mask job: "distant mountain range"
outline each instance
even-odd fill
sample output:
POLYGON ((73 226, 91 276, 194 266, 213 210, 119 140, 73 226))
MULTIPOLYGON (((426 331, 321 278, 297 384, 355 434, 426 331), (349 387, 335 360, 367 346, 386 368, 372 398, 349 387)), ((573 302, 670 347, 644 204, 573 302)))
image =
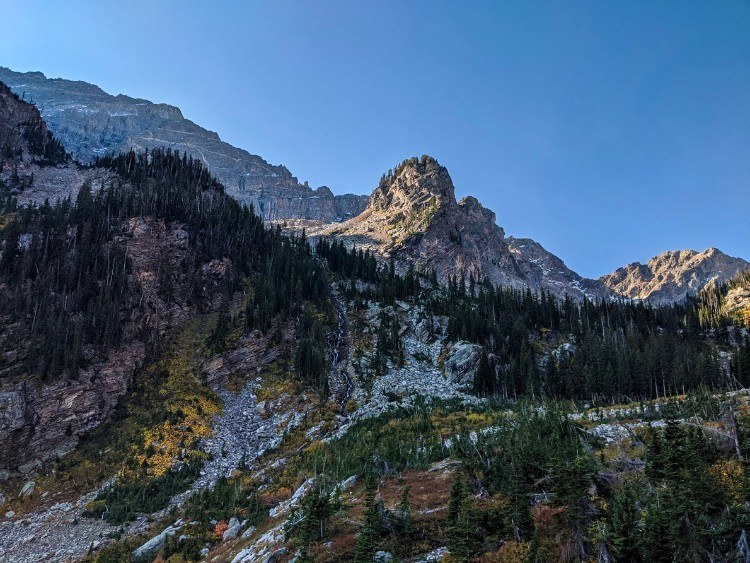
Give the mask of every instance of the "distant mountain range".
POLYGON ((750 263, 742 259, 729 256, 714 247, 701 252, 690 250, 667 251, 652 258, 645 264, 635 262, 617 270, 613 273, 599 278, 602 283, 623 297, 639 300, 647 300, 654 304, 665 304, 682 301, 688 294, 693 294, 711 282, 725 283, 738 273, 750 267, 750 263))
MULTIPOLYGON (((506 238, 503 229, 495 223, 495 214, 470 196, 456 201, 453 183, 447 170, 430 157, 406 160, 383 180, 370 197, 351 194, 335 195, 325 185, 314 190, 298 181, 284 165, 273 166, 258 156, 222 141, 216 133, 205 129, 185 118, 177 107, 121 95, 114 96, 87 82, 48 78, 40 72, 19 73, 0 66, 0 78, 20 97, 36 104, 49 127, 76 160, 88 164, 98 156, 125 151, 167 147, 201 159, 235 199, 253 206, 265 220, 289 223, 292 228, 306 226, 310 235, 336 237, 358 246, 371 248, 383 257, 394 257, 403 269, 411 263, 426 269, 434 268, 440 279, 461 275, 488 278, 498 284, 547 290, 560 297, 600 299, 617 298, 644 300, 658 305, 683 300, 710 282, 725 282, 750 265, 743 259, 730 257, 716 249, 670 251, 650 259, 646 264, 632 263, 596 280, 584 278, 566 266, 562 260, 531 239, 506 238)), ((46 195, 59 196, 68 192, 53 182, 54 173, 44 169, 45 179, 36 182, 21 199, 40 200, 46 195)))
POLYGON ((266 220, 301 218, 331 222, 355 216, 366 207, 367 197, 351 194, 335 196, 325 185, 314 190, 298 181, 285 166, 273 166, 262 158, 222 141, 217 133, 205 129, 185 118, 179 108, 123 95, 110 95, 97 86, 85 82, 48 78, 40 72, 19 73, 0 66, 0 81, 8 85, 14 93, 37 106, 44 120, 74 158, 85 164, 104 154, 118 153, 133 148, 137 150, 164 147, 190 154, 202 160, 224 185, 230 195, 247 204, 253 204, 257 212, 266 220))
POLYGON ((730 257, 717 250, 667 252, 652 259, 645 266, 635 263, 595 280, 585 278, 568 268, 562 260, 531 239, 506 238, 503 229, 495 223, 495 213, 483 207, 473 196, 456 201, 454 186, 448 171, 433 158, 425 156, 406 160, 386 175, 371 196, 367 209, 359 216, 342 223, 327 225, 307 225, 309 236, 332 236, 355 246, 371 249, 384 256, 393 257, 402 271, 412 264, 427 270, 435 269, 439 280, 446 281, 451 277, 472 276, 476 279, 488 278, 495 283, 520 288, 544 289, 559 297, 599 299, 623 298, 648 301, 658 305, 681 301, 710 282, 725 282, 750 266, 745 260, 730 257))

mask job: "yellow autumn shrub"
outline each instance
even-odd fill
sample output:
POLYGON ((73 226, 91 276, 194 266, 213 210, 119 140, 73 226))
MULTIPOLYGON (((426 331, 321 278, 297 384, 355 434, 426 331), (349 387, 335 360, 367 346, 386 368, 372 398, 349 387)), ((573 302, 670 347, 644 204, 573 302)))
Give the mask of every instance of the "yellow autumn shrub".
POLYGON ((720 461, 709 467, 708 471, 711 476, 721 487, 729 499, 736 503, 743 501, 744 469, 740 460, 728 460, 720 461))

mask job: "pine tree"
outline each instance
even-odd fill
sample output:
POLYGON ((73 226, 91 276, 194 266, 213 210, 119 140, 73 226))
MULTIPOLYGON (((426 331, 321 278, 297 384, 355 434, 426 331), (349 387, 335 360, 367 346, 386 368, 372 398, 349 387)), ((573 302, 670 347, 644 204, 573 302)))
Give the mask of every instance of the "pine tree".
POLYGON ((356 543, 353 562, 358 563, 370 563, 376 551, 379 537, 382 531, 382 516, 378 500, 377 493, 378 484, 376 476, 372 472, 367 476, 365 499, 365 518, 356 543))
POLYGON ((410 489, 408 486, 404 488, 397 511, 398 523, 398 534, 406 538, 412 537, 413 529, 413 522, 409 498, 410 489))
POLYGON ((640 545, 643 532, 639 529, 640 515, 637 507, 638 499, 638 492, 642 484, 634 479, 625 482, 616 490, 611 502, 609 513, 610 523, 609 527, 612 550, 618 561, 631 561, 636 562, 641 560, 640 545))
POLYGON ((457 475, 452 487, 449 500, 447 521, 448 535, 448 546, 451 553, 461 561, 468 561, 475 548, 476 520, 471 501, 465 481, 457 475))

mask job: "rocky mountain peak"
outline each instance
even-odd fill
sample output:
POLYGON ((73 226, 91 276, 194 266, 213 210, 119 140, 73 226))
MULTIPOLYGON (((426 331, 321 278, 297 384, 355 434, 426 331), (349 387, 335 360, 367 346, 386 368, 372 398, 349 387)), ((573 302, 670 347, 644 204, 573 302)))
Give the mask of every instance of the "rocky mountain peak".
POLYGON ((456 206, 455 192, 452 180, 446 168, 440 165, 434 158, 425 155, 419 159, 415 157, 404 161, 382 177, 378 186, 372 194, 368 208, 371 211, 387 212, 395 217, 399 215, 432 213, 440 208, 456 206))
POLYGON ((693 250, 677 250, 667 251, 653 257, 645 264, 634 262, 618 269, 611 274, 600 277, 600 281, 616 293, 627 298, 649 301, 654 304, 665 304, 684 300, 689 294, 693 294, 711 282, 724 283, 741 271, 750 267, 750 263, 742 259, 729 256, 717 248, 711 247, 701 252, 693 250))
POLYGON ((485 207, 472 195, 456 201, 454 185, 447 169, 430 156, 406 160, 383 176, 371 197, 368 207, 361 215, 343 223, 308 230, 308 235, 333 237, 360 248, 369 248, 381 256, 394 258, 398 269, 405 270, 411 263, 425 270, 435 270, 438 279, 444 281, 451 277, 472 276, 476 279, 488 278, 494 283, 514 287, 544 288, 559 296, 602 298, 612 293, 600 283, 582 278, 567 268, 562 261, 531 241, 529 245, 518 244, 512 239, 506 240, 504 230, 497 225, 495 213, 485 207))
MULTIPOLYGON (((484 222, 495 223, 496 219, 496 213, 485 207, 473 196, 466 196, 459 201, 458 205, 463 211, 467 215, 474 218, 476 220, 484 222)), ((501 231, 502 231, 502 227, 498 227, 501 231)))

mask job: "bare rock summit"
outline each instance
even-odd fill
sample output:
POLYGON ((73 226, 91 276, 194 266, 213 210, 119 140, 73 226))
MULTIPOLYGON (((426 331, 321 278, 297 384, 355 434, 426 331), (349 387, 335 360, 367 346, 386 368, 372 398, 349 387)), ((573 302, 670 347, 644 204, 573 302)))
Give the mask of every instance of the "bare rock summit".
POLYGON ((750 267, 750 263, 740 258, 731 257, 715 248, 709 248, 702 252, 691 250, 667 251, 652 258, 645 264, 635 262, 618 269, 611 274, 602 276, 599 280, 618 295, 628 298, 647 301, 655 305, 667 304, 682 301, 689 295, 694 294, 711 282, 724 283, 728 281, 740 272, 750 267))
POLYGON ((558 296, 568 295, 575 299, 608 297, 612 293, 595 280, 585 280, 566 267, 562 261, 531 240, 526 244, 511 238, 506 239, 503 229, 496 224, 496 215, 471 196, 456 201, 454 185, 447 169, 430 156, 408 159, 383 176, 370 198, 368 206, 362 214, 343 223, 308 229, 309 235, 333 237, 353 246, 370 249, 383 257, 393 258, 402 271, 412 264, 425 271, 435 271, 439 280, 446 281, 450 276, 490 280, 494 283, 517 288, 545 289, 558 296), (538 260, 544 254, 546 262, 538 260))

